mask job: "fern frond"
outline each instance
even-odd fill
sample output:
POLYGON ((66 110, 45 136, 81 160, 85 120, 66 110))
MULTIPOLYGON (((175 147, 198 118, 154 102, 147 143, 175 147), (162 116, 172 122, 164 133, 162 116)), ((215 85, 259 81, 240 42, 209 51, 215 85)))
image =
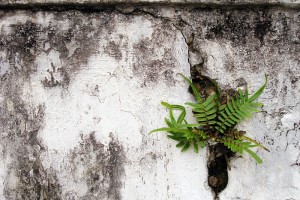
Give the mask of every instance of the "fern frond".
POLYGON ((264 146, 255 140, 246 136, 242 136, 241 139, 247 140, 253 143, 259 147, 269 152, 271 151, 264 146))
MULTIPOLYGON (((178 118, 177 121, 177 123, 180 123, 178 124, 182 123, 182 122, 184 119, 186 115, 186 111, 184 107, 180 105, 176 105, 174 104, 172 105, 166 102, 161 102, 161 104, 169 109, 170 109, 170 113, 172 109, 176 109, 181 111, 181 113, 178 118)), ((172 114, 173 116, 173 113, 172 114)))
POLYGON ((169 111, 170 119, 166 118, 165 117, 165 121, 168 127, 159 128, 151 131, 149 134, 156 132, 166 132, 168 133, 167 137, 176 141, 178 141, 176 147, 181 148, 181 151, 186 151, 189 147, 193 145, 195 153, 199 151, 199 145, 200 147, 204 147, 208 138, 208 135, 203 131, 196 128, 200 126, 200 124, 188 124, 186 120, 185 121, 186 112, 185 108, 183 106, 172 104, 170 104, 166 102, 161 102, 162 105, 169 109, 169 111), (177 120, 173 112, 173 110, 180 110, 181 112, 178 117, 177 120))
POLYGON ((217 121, 215 120, 217 116, 217 111, 218 111, 217 107, 217 103, 216 99, 217 95, 215 93, 210 96, 202 103, 195 104, 193 103, 185 103, 190 106, 191 106, 194 113, 194 115, 201 126, 207 126, 212 125, 217 123, 217 121))
POLYGON ((230 138, 226 138, 221 142, 226 146, 232 151, 235 152, 237 152, 242 155, 243 152, 245 151, 256 160, 257 163, 260 164, 262 163, 262 159, 256 154, 252 151, 251 152, 250 148, 254 147, 258 146, 257 145, 250 142, 245 142, 242 140, 236 139, 238 140, 234 140, 230 138))
POLYGON ((248 97, 248 92, 247 88, 244 93, 240 90, 238 90, 239 95, 237 97, 233 98, 229 101, 226 104, 218 117, 218 121, 216 124, 215 129, 220 132, 223 133, 229 128, 227 127, 232 127, 236 124, 240 122, 241 120, 252 117, 253 113, 258 112, 259 112, 259 110, 255 108, 260 107, 264 104, 262 104, 258 102, 252 102, 257 99, 264 89, 266 85, 267 81, 267 76, 264 85, 249 98, 248 97))

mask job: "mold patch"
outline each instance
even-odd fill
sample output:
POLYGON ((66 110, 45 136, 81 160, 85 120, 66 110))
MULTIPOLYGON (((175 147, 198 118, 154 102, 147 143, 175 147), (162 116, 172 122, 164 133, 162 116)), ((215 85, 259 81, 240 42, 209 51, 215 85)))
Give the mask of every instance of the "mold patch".
POLYGON ((2 159, 7 161, 6 178, 4 185, 4 196, 8 199, 60 199, 61 193, 61 188, 56 176, 56 172, 51 169, 45 169, 40 158, 41 154, 45 151, 45 148, 38 136, 39 130, 43 125, 44 111, 45 109, 43 105, 36 106, 22 100, 20 93, 22 87, 18 80, 15 80, 15 76, 9 76, 7 80, 3 82, 0 88, 1 93, 4 94, 4 100, 0 104, 1 118, 0 123, 2 155, 1 154, 2 159))
POLYGON ((222 16, 223 15, 221 19, 215 22, 211 22, 207 24, 209 28, 207 34, 206 32, 206 37, 210 39, 215 38, 221 38, 226 37, 236 44, 239 43, 245 44, 249 33, 251 30, 249 19, 248 12, 242 11, 221 11, 222 16))
MULTIPOLYGON (((98 51, 99 35, 106 35, 105 32, 111 32, 114 28, 114 23, 109 24, 108 21, 112 20, 111 12, 104 12, 91 14, 84 13, 77 11, 69 11, 65 12, 53 12, 54 16, 54 23, 37 23, 36 18, 43 18, 47 21, 47 12, 40 12, 24 13, 22 17, 28 20, 24 22, 18 23, 13 20, 8 27, 0 27, 0 51, 4 56, 0 60, 4 61, 8 60, 9 64, 8 73, 18 73, 27 79, 37 71, 37 67, 43 68, 46 66, 38 66, 36 60, 40 55, 44 56, 44 54, 49 55, 49 65, 49 69, 44 72, 46 78, 40 79, 43 86, 49 88, 59 86, 67 87, 74 74, 79 70, 87 65, 89 57, 98 51), (50 52, 58 52, 60 66, 55 69, 50 64, 52 62, 50 52), (56 80, 56 75, 61 76, 61 80, 56 80), (10 31, 4 31, 5 28, 10 31)), ((9 21, 12 13, 8 11, 3 16, 4 20, 9 21)), ((120 58, 119 52, 114 52, 120 58)))
POLYGON ((33 63, 36 57, 39 44, 38 40, 40 32, 42 32, 41 28, 38 24, 28 21, 23 24, 10 24, 11 30, 11 34, 0 33, 1 40, 1 44, 0 51, 6 51, 6 57, 5 59, 9 61, 9 66, 10 64, 11 71, 18 72, 20 71, 25 77, 29 77, 30 74, 36 70, 36 69, 33 63))
POLYGON ((56 68, 54 64, 52 62, 51 65, 52 69, 50 71, 48 68, 47 72, 49 73, 50 77, 45 77, 44 80, 41 81, 44 87, 52 87, 61 86, 65 86, 69 84, 70 80, 69 74, 66 72, 64 68, 56 68))
POLYGON ((260 40, 261 45, 264 45, 264 36, 270 31, 271 25, 272 24, 271 21, 270 17, 266 16, 266 15, 265 11, 261 17, 256 17, 258 18, 255 23, 254 32, 254 36, 260 40))
POLYGON ((114 58, 119 61, 122 59, 122 53, 119 47, 115 42, 111 41, 111 43, 110 41, 106 48, 106 50, 109 56, 113 57, 114 58))
POLYGON ((173 85, 175 81, 173 75, 171 71, 174 65, 176 65, 176 58, 173 54, 173 46, 165 45, 164 46, 166 38, 169 40, 174 41, 176 40, 176 31, 173 26, 172 27, 169 22, 164 21, 159 23, 154 23, 153 31, 151 39, 147 38, 141 40, 133 46, 134 50, 135 60, 133 65, 134 75, 141 76, 144 80, 144 85, 158 82, 161 78, 167 84, 171 86, 173 85))
POLYGON ((82 141, 78 147, 74 149, 71 155, 72 173, 75 180, 80 181, 85 181, 87 185, 88 189, 87 193, 84 197, 84 199, 121 199, 121 195, 120 191, 123 185, 122 180, 125 173, 124 166, 124 162, 126 161, 124 149, 121 143, 111 134, 110 135, 111 140, 107 146, 97 141, 96 140, 94 131, 86 136, 82 136, 82 141))
POLYGON ((271 31, 272 21, 271 17, 270 10, 266 9, 252 9, 230 10, 223 10, 215 9, 213 10, 206 10, 202 12, 196 13, 201 15, 200 19, 195 19, 199 25, 200 24, 204 25, 205 29, 200 31, 196 34, 202 38, 213 39, 223 39, 230 40, 234 46, 239 45, 243 46, 256 39, 263 45, 265 44, 265 36, 271 31), (211 17, 208 20, 207 16, 211 17), (216 18, 211 16, 218 16, 216 18))

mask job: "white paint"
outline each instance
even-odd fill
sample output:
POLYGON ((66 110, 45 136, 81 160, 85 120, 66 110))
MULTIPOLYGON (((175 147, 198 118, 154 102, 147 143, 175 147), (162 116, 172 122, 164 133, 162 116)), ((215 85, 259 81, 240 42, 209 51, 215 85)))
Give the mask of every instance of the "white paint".
MULTIPOLYGON (((178 103, 182 104, 187 101, 192 101, 192 96, 187 91, 188 86, 177 73, 189 74, 187 47, 180 32, 175 31, 175 40, 165 44, 172 47, 176 60, 176 66, 172 66, 175 80, 175 86, 171 87, 162 82, 141 88, 142 78, 134 76, 132 64, 136 57, 130 51, 136 43, 147 38, 150 39, 153 31, 153 23, 144 17, 136 17, 133 22, 116 22, 117 31, 111 36, 111 40, 117 40, 116 35, 121 34, 128 38, 127 49, 121 49, 123 57, 120 62, 102 52, 107 42, 99 43, 99 52, 90 57, 87 65, 74 75, 67 90, 58 87, 54 88, 44 88, 40 81, 50 75, 45 71, 51 68, 51 62, 58 67, 64 64, 59 59, 59 53, 52 50, 47 54, 41 53, 36 60, 38 70, 32 77, 31 91, 32 99, 36 104, 45 104, 45 123, 39 134, 48 151, 43 158, 43 164, 60 172, 58 176, 65 196, 71 191, 75 191, 78 198, 88 192, 86 184, 81 180, 86 172, 84 166, 77 166, 76 179, 72 178, 67 170, 68 160, 63 159, 80 141, 80 134, 86 135, 95 131, 96 139, 102 143, 107 145, 109 141, 109 134, 113 133, 124 146, 126 153, 125 177, 123 179, 122 199, 197 199, 201 198, 208 199, 212 198, 211 191, 203 186, 207 178, 205 148, 200 154, 196 154, 191 151, 182 154, 175 146, 176 143, 167 139, 164 133, 148 135, 151 130, 164 125, 163 120, 168 113, 159 103, 166 100, 172 103, 178 103), (156 160, 151 159, 151 154, 155 154, 156 160), (147 141, 147 145, 142 144, 143 139, 147 141)), ((157 59, 162 59, 163 52, 157 52, 157 59)), ((194 119, 190 115, 190 121, 194 119)))
MULTIPOLYGON (((97 141, 105 145, 109 143, 109 134, 112 133, 122 144, 126 152, 125 175, 122 179, 123 187, 121 193, 123 199, 171 199, 189 199, 193 200, 212 199, 213 195, 207 186, 206 149, 202 149, 198 155, 191 150, 183 154, 175 147, 176 143, 166 138, 165 133, 147 134, 153 129, 164 126, 163 118, 168 115, 167 110, 160 105, 160 101, 167 101, 171 103, 183 104, 187 101, 193 101, 193 97, 187 92, 187 84, 176 73, 189 74, 188 54, 186 42, 179 31, 171 30, 175 40, 167 38, 164 45, 171 48, 175 65, 165 67, 172 70, 175 82, 173 86, 167 85, 163 80, 141 87, 144 81, 142 76, 134 74, 133 64, 137 56, 133 52, 134 45, 143 40, 151 39, 152 35, 160 21, 149 16, 134 16, 131 22, 119 13, 113 19, 117 28, 113 34, 106 32, 110 36, 105 39, 103 35, 99 35, 98 52, 90 57, 87 64, 71 75, 71 81, 67 90, 60 87, 44 88, 41 82, 45 77, 50 78, 47 69, 51 69, 51 62, 58 68, 66 65, 60 58, 59 52, 51 49, 50 43, 45 43, 44 50, 51 51, 37 53, 35 63, 37 71, 31 75, 29 83, 24 83, 22 90, 22 98, 28 102, 28 106, 41 104, 45 105, 44 125, 39 131, 39 136, 47 150, 41 155, 42 162, 45 169, 52 168, 58 172, 57 176, 62 187, 63 197, 67 198, 68 194, 74 194, 80 200, 88 191, 88 186, 84 179, 87 168, 80 163, 76 169, 76 173, 72 174, 70 161, 68 157, 73 149, 78 147, 81 140, 81 135, 85 136, 95 131, 97 141), (110 40, 122 44, 120 49, 123 56, 121 60, 117 60, 107 54, 104 50, 110 40), (126 39, 119 39, 117 35, 123 35, 126 39)), ((240 124, 239 128, 247 131, 248 135, 265 142, 271 153, 258 150, 258 154, 263 158, 264 163, 258 166, 248 154, 231 161, 231 166, 229 184, 225 191, 221 193, 221 199, 286 199, 299 197, 300 179, 299 167, 293 165, 299 157, 299 129, 293 130, 295 122, 299 121, 299 95, 294 93, 295 89, 285 81, 285 73, 288 67, 294 70, 298 67, 296 61, 286 58, 282 64, 282 69, 274 79, 278 80, 278 90, 273 97, 268 86, 265 93, 260 98, 265 105, 264 109, 269 115, 258 114, 252 119, 240 124), (288 93, 285 97, 291 101, 283 101, 280 96, 280 90, 286 86, 288 93), (271 115, 283 108, 287 110, 283 116, 271 115), (277 122, 282 122, 282 127, 276 130, 277 122), (274 144, 268 144, 268 140, 274 140, 274 144)), ((224 43, 217 41, 202 41, 202 51, 207 54, 206 72, 223 85, 231 84, 237 79, 243 77, 248 82, 250 91, 256 90, 264 81, 263 72, 254 73, 247 69, 241 67, 230 73, 225 69, 226 62, 230 62, 236 66, 244 62, 240 56, 235 56, 235 48, 229 43, 224 43)), ((7 175, 7 167, 5 163, 12 163, 12 158, 8 157, 0 166, 0 199, 4 198, 3 190, 5 181, 11 188, 16 185, 15 173, 7 175)), ((9 24, 14 23, 24 23, 31 17, 19 11, 16 15, 1 21, 0 26, 5 33, 11 31, 9 24)), ((35 20, 42 25, 50 23, 54 19, 53 14, 45 15, 38 13, 35 20)), ((70 27, 69 20, 55 22, 63 31, 70 27)), ((73 41, 67 45, 71 57, 79 44, 73 41)), ((165 52, 164 48, 157 48, 154 60, 162 59, 165 52)), ((0 75, 8 70, 2 60, 0 75)), ((9 111, 13 111, 12 102, 7 102, 9 111)), ((188 121, 193 122, 193 115, 189 112, 188 121)), ((167 16, 172 17, 172 13, 168 11, 167 16)), ((96 158, 92 157, 91 162, 96 162, 96 158)))

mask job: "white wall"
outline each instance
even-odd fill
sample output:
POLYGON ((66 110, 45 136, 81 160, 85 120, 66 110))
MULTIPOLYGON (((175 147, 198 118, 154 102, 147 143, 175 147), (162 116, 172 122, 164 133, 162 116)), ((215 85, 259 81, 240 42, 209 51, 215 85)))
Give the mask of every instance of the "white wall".
MULTIPOLYGON (((239 126, 251 136, 262 142, 271 152, 257 151, 265 162, 259 166, 247 155, 232 160, 228 187, 220 194, 220 199, 296 199, 300 196, 299 149, 299 76, 299 12, 294 10, 232 11, 183 9, 176 12, 176 8, 146 8, 144 12, 124 14, 116 10, 107 9, 101 12, 57 11, 0 11, 1 44, 0 51, 0 109, 1 114, 0 129, 1 136, 0 199, 120 199, 189 199, 194 200, 213 199, 213 195, 207 184, 206 148, 196 155, 192 150, 182 154, 175 146, 176 142, 166 139, 165 133, 146 134, 153 129, 164 126, 163 119, 169 113, 160 105, 161 101, 182 104, 187 101, 193 101, 193 97, 187 92, 187 84, 176 73, 190 74, 190 64, 197 64, 203 59, 202 72, 219 81, 222 87, 237 87, 243 77, 252 92, 264 82, 264 73, 268 74, 269 80, 266 90, 260 99, 265 105, 262 112, 239 126), (215 32, 215 25, 221 26, 221 31, 215 32), (189 41, 193 41, 193 46, 188 46, 189 41), (192 33, 196 36, 191 40, 192 33), (231 18, 234 22, 226 21, 231 18)), ((189 120, 193 120, 190 113, 189 120)))

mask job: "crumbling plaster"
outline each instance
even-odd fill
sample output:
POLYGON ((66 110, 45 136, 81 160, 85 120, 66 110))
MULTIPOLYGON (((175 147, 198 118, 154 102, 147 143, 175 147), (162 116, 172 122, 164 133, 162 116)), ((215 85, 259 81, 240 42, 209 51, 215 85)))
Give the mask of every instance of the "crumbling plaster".
MULTIPOLYGON (((181 154, 172 141, 166 139, 163 133, 148 135, 149 130, 163 126, 163 119, 168 112, 159 104, 163 100, 182 104, 187 101, 193 101, 193 97, 187 92, 187 85, 176 73, 190 74, 190 67, 219 81, 222 87, 244 87, 246 82, 251 92, 262 84, 265 72, 269 78, 266 91, 260 98, 265 105, 260 114, 240 125, 250 135, 262 142, 271 152, 257 151, 265 162, 259 166, 247 155, 232 160, 228 187, 220 194, 220 199, 297 199, 300 195, 299 147, 300 105, 299 89, 300 13, 297 9, 267 8, 253 8, 233 9, 155 6, 135 7, 119 6, 105 8, 101 11, 82 11, 70 10, 62 11, 0 10, 0 105, 1 119, 0 123, 1 141, 0 199, 196 199, 212 199, 213 195, 207 185, 206 148, 199 155, 191 151, 181 154)), ((189 120, 193 120, 190 113, 189 120)))

